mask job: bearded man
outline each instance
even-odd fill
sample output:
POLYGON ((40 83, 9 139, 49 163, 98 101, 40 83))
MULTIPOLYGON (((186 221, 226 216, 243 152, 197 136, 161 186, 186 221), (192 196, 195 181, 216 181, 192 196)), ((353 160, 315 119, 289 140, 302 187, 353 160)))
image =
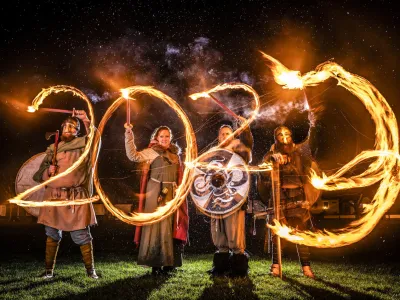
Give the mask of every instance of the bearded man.
MULTIPOLYGON (((218 249, 214 254, 213 263, 213 267, 209 272, 213 275, 218 276, 226 274, 234 276, 246 276, 248 273, 248 256, 245 252, 246 243, 245 238, 245 217, 247 202, 240 209, 227 217, 223 218, 211 218, 211 231, 213 243, 218 249)), ((233 132, 233 128, 228 125, 222 125, 219 130, 218 137, 219 146, 215 149, 224 149, 232 151, 241 156, 246 163, 250 163, 252 155, 253 139, 249 126, 240 134, 240 139, 228 138, 233 132)), ((244 117, 241 121, 245 121, 244 117)))
MULTIPOLYGON (((89 226, 97 224, 97 221, 92 203, 87 204, 65 206, 57 207, 41 207, 37 222, 44 225, 46 234, 45 271, 42 278, 50 278, 54 277, 54 270, 56 258, 62 235, 62 231, 66 231, 70 232, 71 237, 75 244, 79 245, 88 277, 98 279, 94 266, 92 239, 89 228, 89 226)), ((61 141, 58 145, 55 159, 56 163, 52 164, 55 146, 55 144, 50 145, 46 151, 46 155, 40 166, 38 171, 34 174, 33 179, 39 183, 47 180, 51 177, 63 172, 70 167, 80 158, 86 146, 87 140, 86 136, 78 137, 80 129, 79 119, 84 123, 87 133, 89 132, 90 122, 85 111, 76 110, 74 116, 70 116, 65 119, 61 126, 62 132, 61 141)), ((91 158, 87 157, 78 168, 69 174, 61 178, 46 185, 44 199, 64 200, 85 199, 91 197, 93 192, 93 184, 91 158)))
MULTIPOLYGON (((309 148, 298 145, 293 143, 291 130, 285 126, 279 126, 274 131, 274 136, 275 142, 271 147, 270 151, 265 155, 263 161, 268 162, 274 161, 279 163, 280 183, 281 188, 280 193, 280 222, 300 230, 312 230, 311 215, 309 209, 320 195, 320 191, 314 188, 309 181, 308 177, 310 168, 316 168, 316 164, 313 160, 309 148)), ((308 246, 300 245, 296 244, 298 254, 304 276, 311 278, 315 278, 314 274, 310 266, 310 252, 308 246)), ((277 244, 277 236, 272 234, 272 256, 271 275, 275 276, 279 276, 280 272, 278 261, 277 244)), ((265 179, 267 175, 262 173, 261 188, 264 188, 268 184, 265 179)))

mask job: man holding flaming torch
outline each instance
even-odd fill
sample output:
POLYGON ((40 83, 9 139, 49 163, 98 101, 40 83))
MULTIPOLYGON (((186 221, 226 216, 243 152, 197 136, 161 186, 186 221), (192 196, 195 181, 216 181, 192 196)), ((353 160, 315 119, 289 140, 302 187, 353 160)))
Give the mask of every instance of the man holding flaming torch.
MULTIPOLYGON (((45 262, 45 272, 42 278, 51 278, 55 276, 53 272, 59 246, 62 236, 62 231, 69 231, 72 239, 80 248, 82 254, 83 260, 88 276, 94 279, 98 278, 94 266, 92 239, 88 226, 97 224, 97 221, 92 203, 88 203, 81 205, 61 206, 55 207, 49 206, 40 208, 38 219, 38 223, 44 224, 47 237, 46 243, 45 262)), ((57 130, 55 143, 49 146, 46 151, 46 156, 40 166, 38 171, 34 174, 33 179, 37 182, 42 182, 47 180, 51 177, 66 170, 75 162, 79 159, 85 148, 87 140, 86 136, 78 137, 80 129, 79 119, 84 123, 87 133, 89 132, 90 122, 84 110, 74 110, 73 115, 66 118, 61 126, 61 142, 58 141, 58 132, 57 130)), ((88 157, 79 167, 63 177, 48 184, 45 191, 44 199, 70 200, 81 199, 85 199, 91 196, 93 192, 93 184, 91 159, 88 157)))
MULTIPOLYGON (((300 230, 312 230, 311 216, 309 209, 320 195, 320 191, 314 188, 309 181, 307 176, 310 168, 317 169, 317 164, 313 161, 308 143, 308 140, 301 144, 297 145, 293 143, 291 130, 285 126, 278 126, 274 131, 274 136, 275 142, 271 147, 270 151, 264 156, 264 162, 274 162, 279 170, 277 179, 272 181, 273 185, 277 181, 278 187, 272 186, 273 192, 278 197, 274 201, 278 201, 278 210, 270 220, 274 219, 278 216, 280 222, 300 230)), ((310 252, 308 246, 300 245, 296 245, 303 274, 307 277, 311 278, 315 278, 314 274, 310 266, 310 252)), ((271 275, 278 277, 281 276, 279 237, 276 235, 272 235, 272 256, 271 275)), ((260 184, 266 186, 268 180, 267 176, 260 172, 261 178, 260 184)), ((264 191, 259 188, 259 192, 264 194, 264 191)))

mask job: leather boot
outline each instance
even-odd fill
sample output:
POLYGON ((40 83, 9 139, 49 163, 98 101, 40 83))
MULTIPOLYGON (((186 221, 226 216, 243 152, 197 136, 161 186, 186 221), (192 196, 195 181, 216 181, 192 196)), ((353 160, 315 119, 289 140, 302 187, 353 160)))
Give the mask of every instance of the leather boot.
POLYGON ((229 259, 230 257, 230 253, 228 252, 216 252, 214 253, 213 262, 213 267, 212 269, 208 271, 208 273, 214 276, 222 276, 229 271, 230 267, 230 263, 229 259))
POLYGON ((59 248, 60 241, 57 241, 51 238, 52 237, 47 237, 46 241, 45 260, 45 271, 41 276, 41 277, 46 279, 54 277, 54 273, 53 273, 55 265, 57 253, 59 248))
POLYGON ((280 269, 279 264, 273 264, 275 263, 271 264, 270 269, 270 274, 275 277, 280 277, 280 269))
POLYGON ((302 270, 304 275, 305 276, 309 278, 315 279, 315 276, 310 266, 302 266, 302 270))
POLYGON ((162 269, 162 273, 165 274, 169 274, 175 272, 177 270, 176 267, 172 266, 163 266, 162 269))
POLYGON ((248 268, 249 270, 248 261, 248 255, 245 253, 241 253, 239 254, 233 254, 230 259, 231 271, 231 275, 234 277, 243 277, 248 275, 248 268))
POLYGON ((94 265, 93 249, 92 242, 89 243, 84 245, 79 246, 81 247, 80 248, 84 264, 87 272, 87 276, 94 279, 98 279, 98 277, 95 270, 94 265))

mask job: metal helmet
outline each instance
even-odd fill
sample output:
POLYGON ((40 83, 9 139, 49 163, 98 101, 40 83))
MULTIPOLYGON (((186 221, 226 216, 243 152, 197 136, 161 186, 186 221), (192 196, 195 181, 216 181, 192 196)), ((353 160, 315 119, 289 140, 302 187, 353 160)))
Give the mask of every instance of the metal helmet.
POLYGON ((61 129, 63 129, 67 124, 74 127, 76 130, 78 134, 80 130, 80 123, 78 118, 76 117, 70 116, 66 118, 61 125, 61 129))

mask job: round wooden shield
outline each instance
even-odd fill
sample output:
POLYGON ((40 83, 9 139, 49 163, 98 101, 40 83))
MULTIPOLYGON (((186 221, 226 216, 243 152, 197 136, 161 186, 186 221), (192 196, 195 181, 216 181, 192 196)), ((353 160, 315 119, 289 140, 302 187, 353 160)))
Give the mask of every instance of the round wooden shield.
POLYGON ((250 185, 249 174, 247 170, 245 161, 236 153, 222 149, 215 149, 203 154, 196 165, 193 174, 194 177, 190 192, 192 198, 197 207, 204 213, 211 216, 227 217, 241 207, 246 200, 250 185))
MULTIPOLYGON (((32 157, 24 163, 18 172, 15 183, 15 190, 16 194, 19 194, 34 186, 38 185, 38 183, 34 181, 32 177, 38 170, 43 160, 46 155, 47 154, 43 152, 36 155, 32 157)), ((43 198, 45 189, 42 188, 23 199, 25 200, 36 201, 43 201, 43 198)), ((40 208, 38 207, 23 207, 29 214, 33 216, 38 217, 40 208)))

